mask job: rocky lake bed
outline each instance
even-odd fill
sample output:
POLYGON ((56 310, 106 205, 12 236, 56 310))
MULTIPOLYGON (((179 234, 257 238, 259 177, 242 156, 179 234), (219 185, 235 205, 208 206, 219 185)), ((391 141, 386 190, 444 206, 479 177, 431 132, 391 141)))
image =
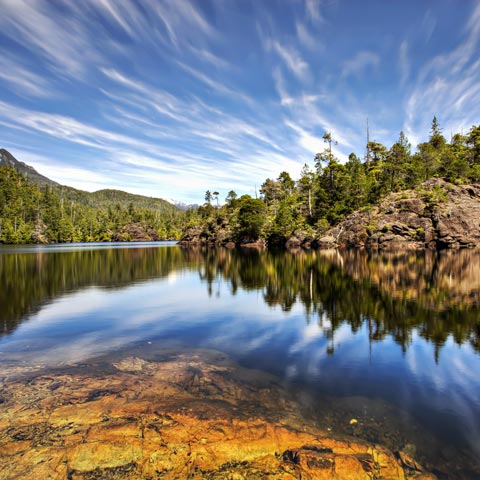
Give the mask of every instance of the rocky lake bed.
POLYGON ((21 366, 9 369, 8 378, 3 367, 0 412, 0 473, 3 478, 114 479, 182 478, 237 479, 309 479, 331 478, 346 479, 435 479, 415 458, 415 446, 407 445, 401 450, 393 451, 379 444, 355 437, 362 429, 369 429, 362 418, 342 417, 345 433, 340 433, 310 417, 295 397, 284 390, 272 376, 240 367, 218 351, 199 351, 183 354, 164 352, 147 359, 134 355, 122 358, 100 358, 85 364, 60 368, 55 371, 24 371, 21 366))

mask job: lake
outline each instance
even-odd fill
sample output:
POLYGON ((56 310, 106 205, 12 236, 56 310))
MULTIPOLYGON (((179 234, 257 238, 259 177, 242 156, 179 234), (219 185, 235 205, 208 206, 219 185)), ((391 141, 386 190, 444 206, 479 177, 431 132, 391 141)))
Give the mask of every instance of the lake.
POLYGON ((246 370, 268 375, 295 399, 301 413, 327 431, 383 444, 393 451, 405 449, 440 478, 480 478, 480 251, 372 253, 357 251, 317 251, 275 252, 254 250, 186 249, 167 242, 134 244, 94 244, 0 247, 0 377, 4 388, 21 379, 75 367, 77 372, 98 358, 152 357, 165 352, 219 351, 246 370))

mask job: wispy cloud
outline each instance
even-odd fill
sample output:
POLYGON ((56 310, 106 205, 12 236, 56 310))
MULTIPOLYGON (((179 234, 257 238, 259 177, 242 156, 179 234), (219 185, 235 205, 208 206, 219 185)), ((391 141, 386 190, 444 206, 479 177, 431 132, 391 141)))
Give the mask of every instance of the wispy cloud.
POLYGON ((398 66, 400 74, 400 81, 401 85, 405 85, 407 81, 409 74, 410 67, 408 57, 408 43, 405 39, 400 45, 399 51, 399 55, 398 66))
POLYGON ((472 12, 469 23, 465 27, 463 32, 463 39, 451 50, 435 56, 423 67, 418 72, 410 92, 405 102, 405 118, 404 129, 408 135, 416 141, 420 141, 417 132, 425 132, 429 130, 430 123, 434 115, 438 116, 447 136, 451 132, 465 131, 473 124, 478 121, 478 111, 480 111, 480 61, 478 57, 478 50, 480 43, 480 5, 477 5, 472 12))
POLYGON ((4 118, 21 127, 43 133, 58 138, 87 146, 96 147, 102 149, 107 147, 109 142, 115 142, 136 147, 144 146, 142 142, 125 135, 98 128, 81 122, 73 118, 61 115, 35 111, 11 105, 5 102, 0 102, 0 118, 4 118))
POLYGON ((188 22, 198 31, 209 36, 214 35, 215 31, 209 22, 205 18, 197 7, 199 4, 198 2, 194 2, 187 0, 183 0, 179 5, 175 5, 175 11, 178 12, 179 17, 188 22))
POLYGON ((96 188, 108 177, 113 185, 132 191, 198 201, 207 187, 245 192, 287 169, 295 179, 304 163, 313 161, 314 153, 323 148, 322 135, 329 130, 339 143, 335 151, 342 160, 353 150, 361 156, 365 142, 365 118, 369 116, 373 138, 388 143, 395 140, 403 124, 415 144, 415 133, 428 131, 431 118, 436 112, 446 131, 469 127, 480 109, 479 72, 480 6, 461 3, 443 42, 426 41, 422 25, 434 36, 443 28, 442 9, 435 9, 435 17, 428 13, 428 6, 419 6, 417 15, 378 0, 379 10, 397 11, 398 24, 357 22, 363 6, 328 0, 295 0, 277 8, 275 2, 213 2, 154 0, 85 0, 81 2, 37 0, 0 0, 0 134, 4 145, 29 154, 28 158, 62 172, 67 183, 78 173, 77 186, 96 188), (384 44, 378 38, 392 38, 384 44))
POLYGON ((53 89, 47 80, 43 77, 29 70, 25 67, 19 64, 20 63, 7 55, 2 55, 0 58, 0 80, 6 83, 9 88, 21 95, 40 97, 45 97, 52 96, 54 93, 53 89))
POLYGON ((134 34, 134 25, 138 23, 138 16, 136 8, 133 4, 125 2, 117 2, 110 0, 97 0, 97 4, 100 10, 102 10, 109 16, 114 19, 123 30, 132 37, 134 34))
POLYGON ((42 57, 44 61, 56 68, 58 72, 68 73, 74 75, 82 75, 85 70, 85 63, 93 60, 93 53, 90 47, 87 33, 83 24, 72 17, 65 16, 61 22, 57 22, 55 17, 50 15, 49 4, 44 2, 33 2, 25 0, 2 0, 0 4, 2 13, 0 17, 0 27, 3 33, 9 35, 12 40, 19 42, 23 41, 42 57))
POLYGON ((317 22, 323 20, 320 10, 321 2, 321 0, 305 0, 305 9, 307 18, 308 18, 312 21, 317 22))
POLYGON ((285 123, 296 132, 299 136, 299 143, 307 150, 311 152, 312 156, 321 151, 326 147, 321 136, 316 136, 307 131, 289 120, 285 123))
POLYGON ((226 60, 219 57, 210 51, 204 48, 199 48, 192 46, 191 50, 196 57, 218 68, 222 69, 231 68, 231 64, 226 60))
POLYGON ((199 80, 206 85, 215 93, 228 96, 236 100, 240 100, 248 104, 252 104, 252 99, 247 95, 240 90, 236 90, 225 85, 225 84, 213 79, 206 74, 192 67, 181 62, 177 62, 179 66, 191 75, 199 80))
POLYGON ((180 48, 193 43, 202 36, 211 37, 216 34, 215 30, 202 14, 195 3, 188 0, 173 3, 164 1, 148 2, 144 4, 132 1, 90 0, 92 8, 101 11, 109 19, 115 21, 133 40, 152 40, 160 39, 176 48, 180 48), (150 37, 154 33, 153 39, 150 37))
POLYGON ((320 41, 319 37, 314 35, 303 22, 297 20, 295 24, 296 33, 299 41, 303 46, 311 50, 316 49, 323 48, 324 46, 322 42, 320 41))
POLYGON ((302 80, 306 79, 309 75, 309 66, 295 49, 281 45, 278 41, 274 41, 272 45, 274 49, 282 59, 289 70, 297 77, 302 80))
POLYGON ((119 72, 113 69, 101 68, 102 73, 115 82, 136 92, 142 95, 142 98, 137 97, 133 99, 135 104, 140 104, 146 101, 151 106, 160 113, 177 120, 182 120, 182 118, 179 114, 179 108, 177 98, 166 92, 161 92, 151 86, 149 86, 138 80, 134 80, 125 76, 119 72))
POLYGON ((345 78, 351 76, 356 76, 361 74, 366 71, 370 67, 376 67, 380 62, 380 58, 378 54, 370 51, 361 51, 352 58, 344 62, 342 69, 341 75, 345 78))
POLYGON ((201 35, 211 36, 215 35, 215 30, 203 16, 195 4, 187 0, 183 0, 179 2, 152 2, 149 6, 157 17, 162 21, 171 42, 174 46, 178 47, 187 42, 192 43, 193 39, 201 35))
POLYGON ((429 42, 433 34, 436 27, 437 22, 431 10, 427 10, 423 18, 421 28, 425 41, 427 44, 429 42))

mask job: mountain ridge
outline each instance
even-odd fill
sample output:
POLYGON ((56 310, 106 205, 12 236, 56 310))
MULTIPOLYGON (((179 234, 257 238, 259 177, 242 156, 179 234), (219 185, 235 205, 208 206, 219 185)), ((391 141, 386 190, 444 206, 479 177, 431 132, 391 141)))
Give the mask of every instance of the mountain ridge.
POLYGON ((2 148, 0 170, 0 244, 54 243, 155 241, 179 239, 191 212, 185 212, 163 199, 132 194, 120 190, 106 189, 91 193, 56 183, 41 175, 32 167, 19 161, 6 150, 2 148))
POLYGON ((41 186, 47 185, 52 186, 60 186, 60 184, 39 173, 35 168, 23 162, 16 159, 7 149, 1 148, 0 151, 0 166, 9 166, 15 168, 18 172, 23 174, 27 176, 30 180, 37 184, 41 186))
POLYGON ((128 206, 131 203, 140 208, 148 208, 160 211, 176 210, 178 209, 183 210, 190 207, 180 202, 171 201, 158 197, 153 197, 135 194, 116 189, 103 189, 91 192, 60 184, 41 174, 33 167, 19 160, 7 150, 1 147, 0 152, 0 166, 7 166, 12 167, 18 172, 26 176, 28 180, 40 186, 50 186, 55 188, 60 194, 85 205, 109 207, 119 204, 124 207, 128 206))

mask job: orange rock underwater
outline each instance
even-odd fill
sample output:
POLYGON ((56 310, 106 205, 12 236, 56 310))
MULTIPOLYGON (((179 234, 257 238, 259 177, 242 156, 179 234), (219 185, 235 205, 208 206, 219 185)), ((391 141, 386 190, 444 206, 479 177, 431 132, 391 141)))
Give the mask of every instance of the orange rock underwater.
POLYGON ((311 479, 432 479, 436 477, 422 471, 422 467, 406 455, 395 455, 384 447, 348 437, 335 436, 321 430, 302 415, 294 401, 267 375, 252 377, 251 372, 234 365, 219 354, 202 352, 166 356, 159 361, 148 361, 135 356, 111 361, 107 368, 79 367, 2 380, 0 399, 0 477, 6 479, 67 479, 71 480, 112 479, 311 479))

